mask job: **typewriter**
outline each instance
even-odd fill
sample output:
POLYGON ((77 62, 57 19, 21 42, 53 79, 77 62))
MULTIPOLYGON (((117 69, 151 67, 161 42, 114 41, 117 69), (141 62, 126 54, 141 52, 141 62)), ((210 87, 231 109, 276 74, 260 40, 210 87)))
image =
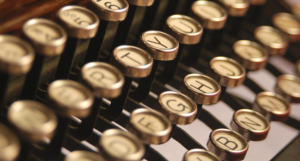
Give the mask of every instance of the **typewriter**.
POLYGON ((300 161, 300 141, 300 60, 300 2, 295 0, 101 0, 0 0, 0 161, 49 161, 77 161, 81 160, 96 161, 133 161, 137 160, 206 161, 237 160, 254 161, 300 161))

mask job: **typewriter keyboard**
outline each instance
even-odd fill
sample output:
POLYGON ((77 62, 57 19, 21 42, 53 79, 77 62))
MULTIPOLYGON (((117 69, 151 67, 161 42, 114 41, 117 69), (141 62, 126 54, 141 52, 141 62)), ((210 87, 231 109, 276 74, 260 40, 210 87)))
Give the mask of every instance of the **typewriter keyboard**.
POLYGON ((300 3, 296 0, 63 0, 59 1, 15 0, 0 0, 0 161, 136 161, 141 160, 156 161, 160 160, 181 161, 241 161, 300 161, 300 156, 300 53, 300 3))

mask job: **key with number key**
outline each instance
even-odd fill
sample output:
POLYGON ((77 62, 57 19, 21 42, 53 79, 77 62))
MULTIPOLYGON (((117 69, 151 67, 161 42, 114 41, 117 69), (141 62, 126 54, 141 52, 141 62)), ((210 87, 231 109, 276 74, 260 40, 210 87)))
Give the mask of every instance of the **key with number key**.
POLYGON ((32 68, 27 75, 24 83, 22 92, 21 97, 23 99, 34 99, 39 82, 39 80, 42 70, 45 55, 46 56, 52 56, 59 55, 63 52, 65 45, 67 37, 66 33, 62 27, 55 23, 49 20, 40 18, 35 18, 28 21, 24 24, 22 29, 25 36, 35 49, 36 54, 35 59, 33 63, 32 68))
POLYGON ((66 79, 69 77, 69 73, 71 69, 72 64, 74 55, 75 55, 76 47, 79 40, 80 39, 88 39, 92 38, 96 35, 99 24, 99 20, 97 16, 92 12, 89 10, 82 7, 78 6, 69 5, 62 8, 57 12, 57 16, 60 24, 64 27, 68 35, 65 48, 60 58, 55 77, 55 79, 66 79))

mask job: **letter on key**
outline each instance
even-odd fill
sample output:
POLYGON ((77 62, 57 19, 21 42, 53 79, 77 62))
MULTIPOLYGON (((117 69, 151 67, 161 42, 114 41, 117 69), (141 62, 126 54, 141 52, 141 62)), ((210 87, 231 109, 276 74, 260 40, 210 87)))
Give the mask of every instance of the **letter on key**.
POLYGON ((277 78, 277 82, 275 88, 275 92, 279 94, 285 98, 288 103, 300 103, 300 78, 293 75, 282 75, 277 78))
POLYGON ((230 58, 219 56, 221 57, 216 57, 211 60, 210 63, 210 69, 213 71, 209 71, 212 78, 213 78, 218 82, 219 82, 221 86, 230 87, 234 87, 238 86, 242 84, 245 78, 245 70, 243 66, 242 66, 236 61, 230 58))
POLYGON ((184 156, 183 161, 221 161, 216 155, 209 151, 202 149, 192 149, 188 151, 187 151, 184 156))
POLYGON ((198 111, 197 106, 193 100, 192 100, 188 97, 180 93, 175 92, 171 91, 167 91, 162 93, 161 93, 158 98, 155 109, 156 109, 161 112, 170 120, 172 124, 178 124, 182 125, 189 124, 193 122, 196 116, 198 111))
POLYGON ((267 119, 264 116, 257 112, 249 109, 241 109, 237 111, 233 114, 233 119, 230 126, 231 126, 232 130, 237 132, 241 134, 245 139, 255 141, 260 141, 264 140, 267 136, 270 129, 269 123, 267 119))
POLYGON ((190 74, 186 76, 185 77, 182 84, 181 83, 180 91, 184 94, 188 96, 198 104, 212 104, 216 103, 219 99, 221 91, 221 87, 220 86, 216 81, 209 77, 205 75, 199 74, 190 74))
POLYGON ((29 100, 20 100, 22 101, 17 101, 13 103, 10 107, 8 111, 8 119, 11 124, 12 124, 25 140, 27 140, 31 142, 40 143, 49 143, 51 139, 54 134, 56 127, 58 123, 55 113, 48 107, 41 103, 35 101, 29 100))
POLYGON ((284 121, 288 119, 290 111, 290 105, 286 102, 284 98, 278 94, 271 92, 262 92, 257 95, 254 103, 252 107, 253 110, 257 111, 263 115, 270 121, 284 121))
POLYGON ((104 131, 104 132, 99 141, 99 146, 101 155, 105 157, 105 159, 113 161, 136 161, 141 160, 145 153, 145 149, 144 146, 140 140, 134 135, 128 132, 123 131, 118 129, 111 129, 104 131))
POLYGON ((65 157, 64 161, 107 161, 100 156, 100 155, 89 151, 77 150, 78 151, 74 151, 69 154, 65 157))
POLYGON ((208 150, 212 152, 218 156, 223 160, 230 160, 239 161, 244 159, 246 155, 249 146, 247 140, 242 136, 236 132, 233 131, 228 129, 217 129, 211 132, 207 147, 208 147, 208 150))
POLYGON ((257 43, 251 41, 245 40, 241 40, 234 43, 233 49, 235 53, 239 58, 239 62, 247 69, 250 70, 257 70, 265 67, 266 64, 268 59, 268 55, 266 50, 260 45, 257 43))
POLYGON ((18 138, 16 134, 8 128, 2 124, 0 122, 0 160, 3 161, 12 161, 16 159, 20 151, 20 143, 18 138))
POLYGON ((170 137, 171 129, 172 131, 171 122, 162 114, 154 110, 151 110, 143 108, 140 108, 133 111, 130 118, 130 122, 129 122, 127 127, 129 131, 138 136, 141 141, 145 144, 161 144, 167 142, 170 137))

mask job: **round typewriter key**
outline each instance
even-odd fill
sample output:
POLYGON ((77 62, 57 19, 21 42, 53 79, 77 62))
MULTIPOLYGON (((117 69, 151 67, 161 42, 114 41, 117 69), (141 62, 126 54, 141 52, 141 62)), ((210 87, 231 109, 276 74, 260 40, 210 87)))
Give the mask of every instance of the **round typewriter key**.
POLYGON ((69 154, 65 157, 64 161, 106 161, 106 160, 102 158, 103 157, 98 154, 88 151, 78 150, 79 151, 74 151, 69 154))
POLYGON ((213 152, 215 154, 223 160, 243 160, 245 157, 248 150, 248 143, 246 139, 238 133, 228 129, 217 129, 211 132, 207 146, 209 151, 213 152))
POLYGON ((171 91, 168 91, 161 93, 158 98, 158 101, 155 108, 156 109, 162 113, 170 120, 172 124, 178 124, 183 125, 192 123, 195 119, 198 111, 197 106, 193 100, 192 100, 188 97, 180 93, 175 92, 171 91))
POLYGON ((40 18, 35 18, 27 21, 22 27, 23 33, 32 45, 35 50, 36 54, 32 67, 26 77, 21 95, 21 99, 34 99, 39 83, 40 76, 42 71, 44 59, 45 56, 51 56, 60 55, 63 51, 66 43, 67 35, 63 28, 57 24, 49 20, 40 18))
POLYGON ((232 0, 220 0, 220 2, 224 5, 227 10, 229 15, 235 17, 242 17, 246 14, 248 10, 250 5, 249 0, 238 0, 240 1, 232 0))
POLYGON ((290 41, 293 42, 299 42, 300 40, 300 23, 298 19, 294 15, 287 13, 285 13, 281 12, 283 13, 278 13, 274 15, 272 19, 275 26, 288 35, 290 41))
POLYGON ((136 161, 141 160, 145 153, 145 149, 143 144, 142 143, 137 137, 130 133, 117 129, 111 129, 104 131, 104 132, 99 141, 99 144, 100 152, 106 159, 114 161, 136 161))
POLYGON ((81 118, 83 118, 89 115, 94 99, 94 98, 91 92, 88 88, 81 84, 77 82, 69 80, 58 80, 51 83, 48 88, 48 94, 49 100, 51 104, 55 109, 56 107, 57 112, 66 117, 71 117, 71 115, 81 118))
POLYGON ((0 160, 3 161, 12 161, 16 159, 20 151, 20 143, 18 138, 17 135, 8 128, 2 124, 0 124, 0 160))
POLYGON ((162 114, 154 110, 151 110, 143 108, 140 108, 133 111, 130 117, 130 122, 128 123, 128 127, 127 127, 130 132, 134 134, 145 144, 160 144, 164 143, 169 140, 172 129, 171 122, 162 114))
POLYGON ((107 98, 114 98, 118 97, 121 93, 124 82, 124 77, 120 71, 116 68, 108 63, 98 62, 92 62, 84 65, 81 71, 81 77, 82 81, 90 87, 94 96, 94 101, 90 115, 86 118, 81 120, 81 124, 77 128, 70 131, 71 134, 80 140, 84 140, 90 136, 93 131, 93 128, 99 113, 100 108, 102 101, 102 97, 107 98))
POLYGON ((99 20, 97 16, 92 12, 89 10, 82 7, 71 5, 62 8, 58 11, 57 16, 61 25, 66 29, 68 36, 68 37, 64 51, 61 56, 60 59, 57 69, 55 77, 55 79, 68 79, 75 53, 77 44, 79 39, 86 39, 91 38, 95 36, 99 25, 99 20))
MULTIPOLYGON (((115 0, 105 1, 93 0, 89 0, 88 6, 91 10, 95 12, 101 21, 100 25, 98 27, 98 31, 95 37, 91 39, 89 45, 86 56, 85 57, 84 63, 87 63, 93 61, 97 61, 101 52, 104 39, 105 36, 108 28, 109 22, 113 22, 127 20, 124 18, 126 18, 129 6, 128 2, 125 0, 115 0)), ((110 55, 109 55, 101 61, 103 61, 108 62, 110 55)), ((121 34, 116 34, 117 36, 121 34)))
POLYGON ((138 46, 147 51, 153 58, 154 59, 153 64, 152 70, 149 76, 140 80, 137 88, 131 95, 135 100, 140 102, 144 100, 148 95, 151 89, 153 82, 155 79, 156 73, 159 66, 159 62, 162 61, 171 61, 176 58, 177 52, 178 52, 179 44, 177 40, 173 37, 170 35, 160 31, 145 31, 141 36, 139 41, 138 46))
POLYGON ((241 109, 237 111, 233 114, 233 119, 230 125, 233 131, 235 131, 241 134, 245 139, 253 141, 260 141, 264 140, 267 136, 270 129, 270 126, 268 121, 264 116, 257 112, 249 109, 241 109))
POLYGON ((268 26, 259 26, 261 27, 256 28, 254 32, 254 35, 257 40, 265 46, 268 52, 271 56, 275 56, 277 55, 281 56, 285 54, 286 52, 286 50, 289 45, 287 37, 280 31, 272 27, 268 26))
POLYGON ((35 101, 27 100, 20 100, 22 101, 17 101, 13 103, 10 107, 8 111, 8 119, 11 124, 19 131, 21 135, 20 136, 27 140, 31 142, 40 143, 48 143, 51 139, 57 126, 58 122, 55 113, 45 105, 35 101))
POLYGON ((263 115, 270 121, 284 121, 289 118, 290 108, 289 104, 285 101, 283 97, 278 94, 271 92, 262 92, 257 95, 254 103, 252 107, 253 110, 257 111, 263 115))
POLYGON ((161 74, 160 78, 158 79, 163 83, 167 83, 172 80, 175 74, 180 61, 181 61, 184 49, 188 45, 194 45, 199 43, 203 32, 203 28, 199 22, 192 18, 184 15, 173 15, 169 17, 168 18, 164 27, 164 31, 169 34, 173 36, 177 39, 180 44, 178 53, 176 58, 172 61, 166 63, 164 70, 161 74))
POLYGON ((292 75, 289 75, 285 74, 287 75, 282 75, 277 78, 277 82, 275 88, 275 92, 279 94, 284 97, 287 102, 290 103, 299 103, 300 101, 300 78, 297 77, 292 75))
POLYGON ((243 82, 245 78, 245 71, 244 67, 234 60, 226 57, 214 57, 210 62, 210 68, 213 70, 211 71, 213 72, 209 73, 216 81, 220 83, 221 86, 228 87, 233 87, 240 86, 243 82))
POLYGON ((205 75, 199 74, 189 74, 184 77, 183 82, 180 88, 180 91, 184 94, 188 96, 194 101, 198 104, 212 104, 216 103, 219 99, 221 91, 221 86, 213 79, 205 75))
POLYGON ((192 12, 195 16, 200 21, 204 28, 211 30, 218 30, 223 28, 226 22, 227 18, 227 13, 224 8, 223 8, 219 5, 213 2, 207 1, 195 1, 192 5, 191 10, 192 8, 192 12))
POLYGON ((183 161, 221 161, 216 155, 209 151, 202 149, 192 149, 188 151, 187 151, 184 156, 183 161))
POLYGON ((268 55, 265 49, 260 45, 254 42, 246 40, 242 40, 235 42, 235 44, 233 45, 233 49, 235 53, 239 58, 240 62, 246 69, 251 70, 258 70, 265 67, 266 64, 268 59, 268 55))

